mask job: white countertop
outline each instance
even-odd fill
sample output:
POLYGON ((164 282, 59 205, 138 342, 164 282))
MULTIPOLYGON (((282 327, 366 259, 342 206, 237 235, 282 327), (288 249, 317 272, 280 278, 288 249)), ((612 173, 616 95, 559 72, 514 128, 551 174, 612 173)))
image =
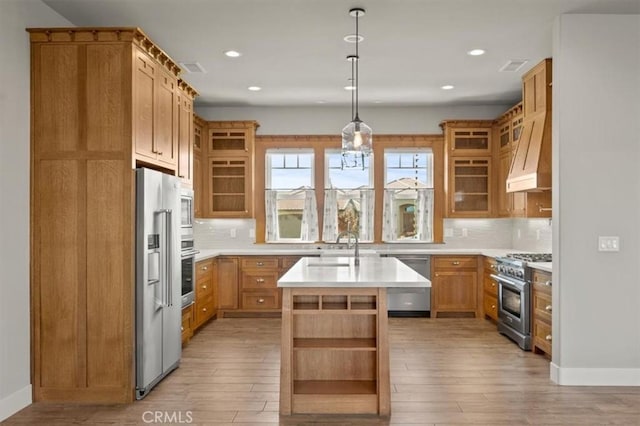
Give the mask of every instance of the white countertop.
POLYGON ((360 266, 355 266, 353 257, 304 257, 278 280, 278 287, 425 287, 431 287, 431 282, 395 258, 387 257, 360 257, 360 266))
MULTIPOLYGON (((323 249, 311 248, 275 248, 271 244, 247 248, 200 249, 194 260, 199 261, 218 256, 279 256, 318 256, 322 253, 323 249)), ((481 255, 491 257, 502 257, 509 253, 520 251, 515 249, 494 249, 472 248, 421 248, 417 249, 407 248, 395 248, 391 245, 384 248, 364 249, 363 253, 375 251, 379 256, 392 255, 418 255, 422 254, 437 255, 481 255)), ((527 266, 549 272, 552 272, 552 262, 530 262, 527 266)), ((353 257, 353 250, 344 250, 345 255, 353 257)), ((332 254, 337 250, 331 250, 332 256, 327 259, 336 259, 332 254)), ((362 259, 368 256, 361 256, 362 259)))

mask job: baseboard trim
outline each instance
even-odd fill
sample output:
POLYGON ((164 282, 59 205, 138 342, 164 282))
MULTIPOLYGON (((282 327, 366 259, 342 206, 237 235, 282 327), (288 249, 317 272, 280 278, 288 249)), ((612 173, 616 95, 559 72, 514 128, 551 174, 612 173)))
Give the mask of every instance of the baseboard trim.
POLYGON ((566 368, 560 367, 554 363, 550 363, 550 379, 554 382, 560 385, 573 386, 640 386, 640 368, 566 368))
POLYGON ((14 414, 32 403, 32 386, 30 384, 0 400, 0 421, 3 421, 14 414))

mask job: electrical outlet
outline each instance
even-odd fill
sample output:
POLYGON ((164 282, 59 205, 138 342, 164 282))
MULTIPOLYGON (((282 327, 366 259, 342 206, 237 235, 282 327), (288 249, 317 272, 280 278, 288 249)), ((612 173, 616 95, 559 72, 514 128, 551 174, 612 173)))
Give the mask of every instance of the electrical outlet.
POLYGON ((463 228, 461 229, 462 237, 468 237, 468 230, 467 228, 463 228))
POLYGON ((619 252, 620 248, 619 236, 598 236, 598 251, 605 252, 619 252))
POLYGON ((236 238, 237 235, 236 230, 235 228, 230 228, 230 237, 232 238, 236 238))
POLYGON ((517 239, 521 239, 521 231, 522 230, 518 229, 516 231, 516 237, 517 239))
POLYGON ((454 234, 453 229, 454 228, 445 228, 444 231, 444 237, 453 237, 454 234))
POLYGON ((249 237, 251 238, 255 238, 255 228, 250 228, 249 231, 249 237))
POLYGON ((540 240, 541 232, 538 228, 536 231, 536 240, 540 240))

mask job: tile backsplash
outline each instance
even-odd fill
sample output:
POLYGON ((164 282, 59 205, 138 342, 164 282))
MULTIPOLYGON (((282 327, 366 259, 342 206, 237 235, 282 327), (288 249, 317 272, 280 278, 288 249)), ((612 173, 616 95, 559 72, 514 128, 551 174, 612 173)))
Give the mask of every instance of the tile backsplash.
MULTIPOLYGON (((428 246, 435 248, 512 248, 516 250, 547 252, 551 252, 551 227, 549 219, 505 219, 444 219, 445 244, 433 244, 428 246)), ((196 219, 194 226, 195 246, 200 249, 241 248, 251 247, 255 242, 255 219, 196 219)), ((417 247, 417 244, 401 244, 405 247, 417 247)), ((313 243, 305 246, 315 246, 313 243)))

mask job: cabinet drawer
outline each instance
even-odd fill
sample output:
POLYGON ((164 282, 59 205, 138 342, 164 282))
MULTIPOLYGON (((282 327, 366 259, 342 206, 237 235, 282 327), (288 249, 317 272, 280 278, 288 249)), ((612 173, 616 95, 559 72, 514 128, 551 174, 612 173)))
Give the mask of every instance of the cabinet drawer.
POLYGON ((201 324, 210 318, 215 312, 214 300, 211 296, 203 301, 197 303, 196 312, 196 323, 201 324))
POLYGON ((432 259, 433 261, 434 269, 438 270, 477 269, 477 256, 436 256, 432 259))
POLYGON ((241 269, 272 269, 277 270, 279 266, 277 257, 248 257, 246 258, 241 258, 241 269))
POLYGON ((498 286, 495 280, 487 276, 485 276, 483 280, 483 287, 485 292, 497 297, 498 286))
POLYGON ((552 330, 550 325, 545 322, 539 320, 535 320, 533 326, 533 332, 534 344, 551 356, 552 340, 552 330))
POLYGON ((494 297, 484 292, 484 298, 483 302, 484 308, 484 313, 488 316, 497 321, 498 316, 497 307, 498 303, 497 301, 497 297, 494 297))
POLYGON ((196 277, 199 278, 203 276, 206 276, 211 273, 213 266, 213 259, 208 259, 196 263, 196 277))
POLYGON ((278 309, 278 293, 276 289, 271 291, 255 292, 242 292, 242 309, 278 309))
POLYGON ((287 271, 296 263, 300 260, 300 257, 282 257, 280 260, 280 267, 283 273, 287 271))
POLYGON ((485 273, 495 273, 496 269, 496 263, 497 263, 495 259, 491 257, 485 257, 484 260, 484 267, 485 273))
POLYGON ((533 297, 533 309, 535 318, 539 319, 551 324, 552 318, 552 304, 551 297, 543 293, 535 292, 534 290, 533 297))
POLYGON ((532 276, 532 281, 534 284, 538 284, 542 287, 549 288, 548 292, 551 293, 552 276, 550 273, 536 269, 533 269, 532 276))
POLYGON ((241 275, 241 289, 245 290, 248 289, 273 289, 277 288, 278 271, 243 271, 241 275))
POLYGON ((199 300, 203 300, 209 297, 213 294, 213 281, 210 279, 202 279, 197 281, 196 288, 196 298, 199 300))

